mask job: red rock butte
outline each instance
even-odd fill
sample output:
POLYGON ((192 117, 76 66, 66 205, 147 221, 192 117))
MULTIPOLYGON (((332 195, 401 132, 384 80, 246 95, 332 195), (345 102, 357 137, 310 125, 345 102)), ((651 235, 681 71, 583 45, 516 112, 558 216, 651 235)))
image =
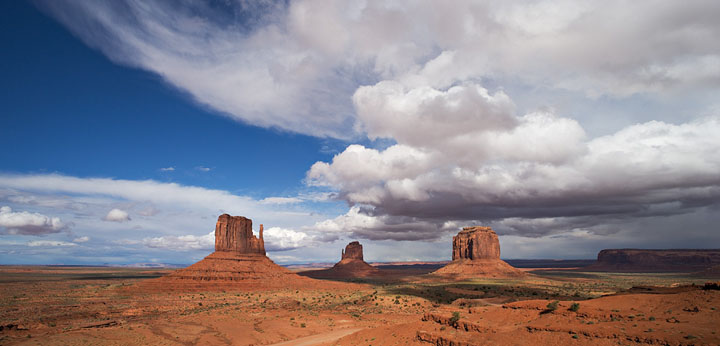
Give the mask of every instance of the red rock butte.
POLYGON ((497 234, 489 227, 484 227, 477 226, 473 227, 466 227, 455 236, 453 238, 452 262, 434 272, 432 274, 462 276, 465 277, 471 276, 478 277, 514 277, 526 275, 525 273, 511 266, 500 259, 500 246, 497 234))
POLYGON ((263 235, 263 224, 259 228, 259 238, 254 236, 252 230, 252 220, 241 216, 231 216, 226 213, 218 217, 215 232, 215 251, 200 261, 186 268, 180 269, 164 277, 157 279, 157 283, 161 283, 166 290, 175 287, 182 289, 187 289, 196 286, 205 290, 210 286, 223 289, 240 288, 274 288, 304 286, 315 280, 299 276, 276 264, 266 256, 263 235))
POLYGON ((379 270, 365 262, 363 258, 363 247, 357 240, 349 243, 341 253, 341 261, 335 264, 329 271, 339 276, 350 277, 361 277, 370 276, 378 274, 379 270))
POLYGON ((351 278, 375 276, 380 275, 380 270, 370 265, 363 260, 363 246, 357 241, 352 241, 341 252, 341 260, 332 267, 324 270, 316 270, 303 274, 317 278, 351 278))

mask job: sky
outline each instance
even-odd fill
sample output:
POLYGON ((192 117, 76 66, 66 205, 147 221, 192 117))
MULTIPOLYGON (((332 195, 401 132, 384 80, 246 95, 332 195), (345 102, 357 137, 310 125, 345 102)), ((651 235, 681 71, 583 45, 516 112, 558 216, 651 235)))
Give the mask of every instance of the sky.
POLYGON ((720 40, 720 3, 713 1, 459 1, 455 2, 419 1, 131 1, 0 1, 0 264, 81 264, 192 263, 212 252, 214 224, 220 213, 245 216, 264 226, 268 256, 279 263, 336 262, 345 243, 359 239, 369 261, 449 261, 452 237, 464 226, 491 226, 500 236, 502 258, 591 259, 603 248, 720 248, 720 40))

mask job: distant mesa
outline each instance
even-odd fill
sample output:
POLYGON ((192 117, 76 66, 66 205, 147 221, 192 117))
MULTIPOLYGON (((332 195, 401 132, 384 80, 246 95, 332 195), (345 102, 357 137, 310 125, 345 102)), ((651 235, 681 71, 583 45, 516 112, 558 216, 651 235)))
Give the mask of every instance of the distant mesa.
POLYGON ((694 272, 705 271, 712 272, 714 266, 720 266, 720 249, 606 249, 599 252, 596 263, 583 269, 593 271, 640 272, 694 272))
POLYGON ((180 269, 164 277, 157 279, 165 288, 175 287, 184 289, 194 286, 225 288, 278 288, 308 284, 313 280, 297 275, 276 264, 266 256, 263 235, 263 224, 259 228, 259 238, 254 236, 252 230, 252 220, 241 216, 233 216, 225 214, 219 216, 215 231, 215 251, 200 261, 186 268, 180 269))
POLYGON ((432 274, 474 277, 516 277, 526 275, 523 271, 516 269, 500 259, 500 246, 497 234, 489 227, 484 227, 476 226, 474 227, 466 227, 455 236, 453 238, 452 262, 434 272, 432 274))

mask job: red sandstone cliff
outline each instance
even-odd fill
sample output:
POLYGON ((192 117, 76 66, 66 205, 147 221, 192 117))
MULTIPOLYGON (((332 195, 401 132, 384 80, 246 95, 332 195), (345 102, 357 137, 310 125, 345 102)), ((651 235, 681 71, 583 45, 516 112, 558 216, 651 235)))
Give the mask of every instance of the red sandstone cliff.
POLYGON ((500 259, 500 249, 498 235, 489 227, 466 227, 453 238, 453 247, 452 260, 461 259, 467 259, 471 260, 482 259, 500 259))
POLYGON ((215 251, 230 251, 240 253, 251 253, 266 254, 264 246, 263 231, 263 225, 260 225, 259 239, 253 235, 252 228, 252 220, 241 216, 231 216, 227 214, 222 214, 218 219, 215 230, 215 251))

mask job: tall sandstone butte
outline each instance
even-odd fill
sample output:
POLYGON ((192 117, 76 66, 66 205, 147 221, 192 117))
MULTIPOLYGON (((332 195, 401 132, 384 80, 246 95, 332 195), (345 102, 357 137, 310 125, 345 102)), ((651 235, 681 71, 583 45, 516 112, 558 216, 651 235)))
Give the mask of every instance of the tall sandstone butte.
POLYGON ((228 214, 224 214, 218 217, 215 230, 215 251, 230 251, 240 253, 256 253, 264 255, 266 254, 264 246, 263 231, 263 224, 260 225, 259 238, 254 236, 252 230, 252 220, 241 216, 232 216, 228 214))
POLYGON ((312 280, 304 277, 299 276, 276 264, 266 256, 263 235, 263 225, 259 229, 259 237, 254 236, 252 230, 252 220, 241 216, 233 216, 224 214, 219 216, 215 231, 215 251, 207 256, 202 260, 185 268, 177 270, 170 274, 155 281, 156 287, 164 290, 169 289, 229 289, 238 288, 242 289, 307 286, 312 284, 312 280))
POLYGON ((346 247, 341 253, 341 260, 350 259, 358 260, 363 261, 363 247, 358 241, 354 241, 349 243, 346 247))
POLYGON ((363 260, 363 246, 357 241, 353 241, 348 244, 343 251, 341 249, 341 260, 332 267, 324 270, 318 270, 308 273, 308 276, 319 278, 341 278, 362 277, 375 276, 380 274, 380 270, 370 265, 363 260))
POLYGON ((452 262, 434 272, 436 274, 463 277, 514 277, 526 275, 525 273, 511 266, 500 259, 500 250, 499 239, 496 233, 489 227, 474 226, 476 227, 464 227, 457 235, 453 237, 452 262))
POLYGON ((489 227, 466 227, 453 238, 453 250, 452 257, 453 261, 457 259, 467 259, 471 260, 480 259, 500 259, 500 252, 499 239, 496 233, 489 227))

